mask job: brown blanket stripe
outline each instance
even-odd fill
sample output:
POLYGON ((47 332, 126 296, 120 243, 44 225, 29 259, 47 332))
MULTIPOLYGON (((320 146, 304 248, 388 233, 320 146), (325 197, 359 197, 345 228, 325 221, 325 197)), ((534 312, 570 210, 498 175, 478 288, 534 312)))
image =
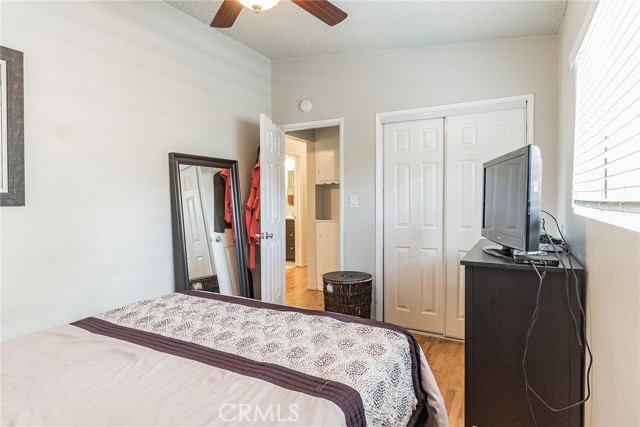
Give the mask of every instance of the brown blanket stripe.
POLYGON ((336 404, 344 413, 347 426, 360 427, 366 427, 365 413, 361 397, 356 390, 342 383, 332 382, 277 365, 268 363, 258 362, 239 356, 209 348, 204 346, 114 324, 97 318, 90 317, 70 324, 91 332, 136 344, 169 354, 196 361, 243 375, 267 381, 287 389, 326 399, 336 404))
POLYGON ((410 348, 410 352, 412 367, 412 379, 415 393, 419 406, 426 402, 426 394, 422 388, 421 382, 420 363, 420 349, 419 345, 413 336, 405 329, 396 325, 379 321, 374 319, 368 319, 324 311, 320 311, 290 306, 286 306, 268 303, 256 300, 225 295, 210 292, 198 291, 181 291, 177 293, 204 298, 239 304, 251 307, 290 312, 296 312, 309 315, 325 316, 349 323, 356 323, 374 327, 385 328, 399 333, 403 335, 407 338, 410 348))

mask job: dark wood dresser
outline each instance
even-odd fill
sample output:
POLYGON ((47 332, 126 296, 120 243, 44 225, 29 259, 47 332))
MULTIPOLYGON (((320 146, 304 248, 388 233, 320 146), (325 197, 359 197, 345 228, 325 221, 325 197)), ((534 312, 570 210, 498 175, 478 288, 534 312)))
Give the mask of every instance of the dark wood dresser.
MULTIPOLYGON (((465 427, 535 426, 525 392, 526 388, 522 365, 526 338, 535 308, 540 279, 531 265, 514 264, 511 260, 495 257, 484 253, 482 248, 497 245, 481 239, 461 261, 465 275, 465 427)), ((539 395, 555 408, 563 407, 583 399, 584 357, 577 339, 573 320, 569 308, 569 303, 576 318, 579 331, 584 327, 577 298, 585 305, 584 269, 573 258, 572 263, 579 281, 577 287, 570 270, 567 283, 563 267, 548 267, 540 292, 538 319, 531 333, 526 361, 526 370, 529 383, 539 395)), ((583 405, 559 412, 552 412, 529 391, 530 399, 538 426, 583 426, 583 405)), ((541 274, 544 266, 536 266, 541 274)), ((565 255, 564 260, 568 268, 568 259, 565 255)))

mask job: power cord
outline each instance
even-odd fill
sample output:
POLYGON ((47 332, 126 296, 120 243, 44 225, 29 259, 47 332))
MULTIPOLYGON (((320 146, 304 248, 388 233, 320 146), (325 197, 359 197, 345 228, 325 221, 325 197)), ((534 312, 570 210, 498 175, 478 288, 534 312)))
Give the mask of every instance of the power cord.
MULTIPOLYGON (((587 372, 587 395, 579 404, 586 402, 590 397, 591 392, 590 383, 590 374, 593 362, 593 355, 587 338, 586 329, 586 314, 580 297, 579 280, 572 263, 572 256, 570 246, 566 241, 560 228, 558 221, 553 215, 546 211, 541 209, 541 212, 544 213, 552 218, 559 234, 566 247, 568 258, 569 268, 574 279, 574 289, 583 322, 582 335, 582 341, 578 339, 581 351, 584 354, 586 348, 589 358, 589 362, 587 372)), ((568 274, 566 267, 563 261, 560 257, 557 251, 555 251, 556 258, 558 258, 565 272, 565 278, 568 274)), ((577 323, 569 304, 569 309, 573 317, 576 334, 578 334, 578 328, 577 323)), ((568 283, 566 278, 566 287, 568 290, 568 283)), ((567 289, 567 298, 569 298, 569 294, 567 289)), ((546 235, 546 229, 543 228, 546 235)))
MULTIPOLYGON (((534 423, 537 427, 537 423, 529 394, 530 392, 551 411, 556 412, 564 411, 583 404, 590 398, 591 393, 590 380, 593 358, 586 334, 586 317, 580 296, 579 287, 579 280, 572 264, 570 247, 563 236, 556 218, 547 211, 542 210, 540 211, 550 216, 554 221, 568 255, 569 266, 575 283, 575 291, 578 304, 583 322, 583 327, 580 332, 577 320, 571 306, 570 295, 570 277, 566 266, 555 245, 556 244, 552 244, 555 255, 562 267, 565 273, 565 292, 567 299, 567 306, 573 320, 576 337, 578 343, 582 354, 584 354, 586 350, 589 356, 589 362, 587 372, 587 396, 582 400, 561 408, 555 408, 548 404, 532 387, 529 383, 526 370, 526 358, 528 351, 529 340, 533 329, 538 319, 541 289, 546 273, 547 264, 545 262, 542 274, 541 275, 533 262, 530 263, 539 278, 539 282, 536 299, 536 304, 530 325, 528 329, 525 344, 525 348, 522 361, 522 366, 525 382, 525 392, 534 423)), ((545 227, 544 219, 541 219, 542 228, 548 242, 554 242, 548 234, 545 227)))
MULTIPOLYGON (((574 325, 574 330, 576 337, 578 343, 580 347, 582 352, 584 352, 583 341, 580 336, 579 331, 578 323, 572 308, 570 299, 570 278, 564 262, 559 255, 559 253, 555 250, 555 255, 558 260, 563 268, 565 275, 565 293, 567 305, 569 311, 573 321, 574 325)), ((578 300, 579 304, 581 304, 579 296, 579 290, 576 286, 576 296, 578 300)), ((543 222, 542 226, 544 234, 548 234, 547 233, 546 229, 543 222)), ((583 319, 586 323, 586 319, 583 312, 583 319)))
POLYGON ((544 270, 541 275, 532 260, 531 265, 539 278, 539 282, 536 297, 536 303, 529 328, 528 327, 525 343, 525 347, 521 366, 523 371, 525 382, 525 392, 532 417, 535 425, 537 426, 537 422, 529 394, 529 390, 535 393, 529 384, 526 369, 526 358, 528 351, 529 340, 533 329, 538 319, 539 308, 540 304, 540 297, 543 281, 546 276, 546 262, 544 265, 544 270))
POLYGON ((546 224, 544 218, 540 218, 540 219, 544 233, 540 235, 540 244, 538 250, 548 253, 554 251, 559 248, 561 252, 567 251, 567 247, 564 241, 560 239, 557 239, 549 234, 543 229, 546 224))

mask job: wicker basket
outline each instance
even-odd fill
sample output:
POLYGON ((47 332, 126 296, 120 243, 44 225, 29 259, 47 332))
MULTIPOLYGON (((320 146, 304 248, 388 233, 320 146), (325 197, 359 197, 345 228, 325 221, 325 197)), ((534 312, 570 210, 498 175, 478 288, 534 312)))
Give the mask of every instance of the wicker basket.
POLYGON ((213 276, 205 277, 191 280, 189 283, 189 290, 200 290, 218 293, 220 293, 218 279, 216 275, 213 276))
POLYGON ((372 275, 367 273, 351 271, 337 271, 323 274, 323 287, 325 311, 327 311, 366 318, 371 318, 372 286, 372 275))

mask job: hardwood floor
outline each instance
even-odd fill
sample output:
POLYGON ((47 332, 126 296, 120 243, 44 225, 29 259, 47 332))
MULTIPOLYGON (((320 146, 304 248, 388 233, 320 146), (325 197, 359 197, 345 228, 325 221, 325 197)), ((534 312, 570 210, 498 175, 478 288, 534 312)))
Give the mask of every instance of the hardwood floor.
POLYGON ((440 391, 444 398, 449 418, 449 427, 464 427, 464 343, 441 338, 422 335, 414 333, 413 335, 423 350, 436 379, 440 391))
MULTIPOLYGON (((450 427, 464 427, 464 343, 415 333, 414 336, 424 352, 438 384, 440 390, 444 398, 449 417, 450 427)), ((318 310, 324 310, 323 291, 307 290, 307 267, 301 268, 293 268, 286 271, 287 288, 286 303, 290 305, 318 310)))
POLYGON ((313 309, 318 310, 324 310, 324 299, 322 291, 308 290, 307 287, 307 267, 299 267, 286 270, 286 304, 288 305, 313 309))

